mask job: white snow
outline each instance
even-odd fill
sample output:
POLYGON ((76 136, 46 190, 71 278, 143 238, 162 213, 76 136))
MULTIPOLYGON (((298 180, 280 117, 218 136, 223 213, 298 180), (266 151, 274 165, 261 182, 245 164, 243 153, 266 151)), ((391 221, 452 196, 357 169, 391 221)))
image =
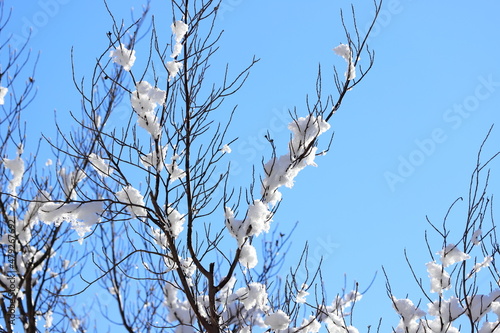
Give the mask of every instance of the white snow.
POLYGON ((221 149, 222 152, 224 153, 228 153, 228 154, 232 152, 231 147, 230 149, 229 145, 225 144, 221 149))
POLYGON ((290 319, 286 313, 281 310, 279 310, 275 312, 267 315, 264 321, 266 325, 268 325, 274 330, 284 330, 288 328, 290 323, 290 319))
POLYGON ((99 156, 92 152, 89 156, 89 161, 91 162, 92 166, 98 173, 101 177, 107 177, 111 175, 113 173, 114 169, 110 167, 108 163, 105 161, 99 156))
POLYGON ((184 224, 185 220, 183 215, 181 214, 175 209, 171 207, 168 207, 167 210, 168 229, 170 230, 171 234, 174 239, 177 238, 184 228, 184 224))
POLYGON ((18 148, 17 157, 14 159, 3 159, 2 162, 7 169, 9 169, 13 177, 9 180, 8 189, 11 195, 16 196, 17 194, 17 188, 21 185, 25 169, 24 161, 21 157, 22 152, 22 148, 18 148))
POLYGON ((431 283, 431 292, 436 293, 440 293, 445 290, 447 290, 451 288, 450 280, 450 276, 444 269, 442 265, 438 264, 434 261, 426 264, 428 273, 431 283))
POLYGON ((459 250, 456 245, 452 244, 448 244, 445 248, 437 253, 437 254, 441 255, 441 259, 440 259, 444 267, 447 267, 455 263, 469 259, 470 257, 469 255, 459 250))
POLYGON ((6 95, 8 92, 8 88, 4 87, 1 87, 0 85, 0 105, 3 105, 4 103, 4 99, 6 95))
POLYGON ((481 241, 482 231, 481 229, 476 229, 478 230, 475 230, 471 238, 472 241, 474 245, 479 245, 481 241))
MULTIPOLYGON (((182 21, 180 20, 179 20, 172 23, 171 28, 176 42, 173 48, 172 54, 169 56, 173 59, 174 59, 179 56, 179 55, 182 51, 183 45, 180 41, 184 38, 188 31, 188 25, 182 21)), ((168 67, 168 62, 167 65, 168 67)))
POLYGON ((234 213, 229 207, 225 207, 225 216, 226 226, 229 230, 232 236, 237 239, 239 246, 243 244, 246 238, 252 236, 257 236, 264 232, 269 232, 272 215, 266 204, 259 200, 254 200, 254 203, 248 207, 246 216, 244 220, 235 219, 234 213))
POLYGON ((148 112, 141 115, 139 116, 138 121, 138 125, 146 130, 154 138, 158 138, 161 134, 161 127, 156 116, 153 112, 148 112))
POLYGON ((474 322, 478 322, 486 313, 490 311, 490 307, 493 301, 499 301, 500 295, 500 289, 494 289, 490 294, 486 295, 479 295, 467 296, 468 312, 470 314, 471 318, 474 322))
POLYGON ((300 326, 301 327, 306 327, 298 332, 302 333, 318 333, 321 328, 321 324, 314 316, 310 315, 309 318, 304 318, 300 326))
POLYGON ((255 247, 249 244, 244 244, 242 248, 241 249, 239 261, 243 266, 249 269, 253 268, 257 265, 258 261, 257 253, 255 247))
POLYGON ((128 50, 125 46, 124 44, 120 44, 120 46, 114 50, 111 50, 109 56, 112 58, 113 62, 118 64, 122 66, 125 71, 130 71, 131 67, 133 66, 136 59, 135 52, 135 50, 128 50))
POLYGON ((488 267, 493 260, 493 257, 491 256, 486 256, 483 261, 483 262, 475 264, 471 272, 468 277, 469 278, 473 276, 471 275, 478 273, 482 268, 487 267, 488 267))
POLYGON ((345 74, 345 77, 349 80, 353 80, 356 76, 356 72, 353 61, 352 60, 352 52, 348 44, 340 44, 340 45, 334 48, 333 51, 338 55, 345 59, 348 64, 348 68, 345 74))
POLYGON ((170 56, 170 57, 174 59, 179 56, 182 51, 183 48, 183 44, 181 43, 176 43, 173 48, 173 50, 170 56))
POLYGON ((181 20, 177 20, 179 21, 175 21, 171 26, 172 32, 174 34, 176 42, 179 43, 184 37, 188 31, 188 25, 182 21, 181 20))
POLYGON ((166 63, 168 74, 169 72, 169 76, 168 81, 177 76, 179 70, 183 68, 183 64, 174 60, 166 63))
POLYGON ((133 218, 143 218, 147 216, 147 212, 145 208, 144 198, 140 192, 129 184, 120 191, 115 194, 117 198, 121 203, 125 204, 128 211, 133 218))
POLYGON ((299 118, 291 122, 288 126, 293 135, 289 145, 289 150, 288 154, 283 155, 278 158, 272 158, 264 165, 264 169, 266 176, 262 181, 262 193, 266 203, 273 205, 281 200, 281 194, 278 190, 279 187, 284 186, 291 188, 294 184, 294 179, 302 169, 309 165, 316 166, 314 162, 317 149, 314 144, 319 135, 327 131, 331 126, 320 117, 309 114, 308 116, 299 118))
POLYGON ((75 318, 74 318, 70 320, 71 326, 74 332, 77 332, 79 329, 81 325, 81 321, 79 319, 75 318))
POLYGON ((44 327, 46 328, 50 328, 52 326, 53 318, 52 316, 53 314, 52 310, 49 309, 45 315, 44 317, 45 321, 44 327))
POLYGON ((437 317, 441 317, 441 320, 446 324, 453 321, 459 317, 464 313, 464 309, 462 307, 458 298, 453 296, 448 300, 440 299, 428 304, 428 314, 437 317))
POLYGON ((61 168, 58 173, 60 177, 63 186, 63 190, 67 199, 76 199, 77 197, 76 188, 79 182, 83 180, 86 176, 82 170, 75 170, 68 173, 65 168, 61 168))
POLYGON ((265 311, 270 307, 267 304, 267 297, 266 286, 260 283, 256 282, 252 282, 248 284, 248 287, 244 287, 237 290, 235 293, 237 297, 244 306, 245 309, 249 310, 253 308, 259 309, 265 311))
POLYGON ((306 288, 307 290, 308 286, 307 284, 303 284, 301 288, 297 294, 295 302, 300 303, 306 303, 306 298, 309 294, 310 293, 305 290, 306 288))
POLYGON ((172 162, 171 164, 166 164, 166 168, 168 172, 170 175, 170 179, 172 182, 177 180, 185 178, 186 174, 185 171, 180 168, 176 162, 180 157, 177 155, 171 156, 172 162))
POLYGON ((400 324, 405 325, 402 327, 408 327, 418 319, 425 316, 425 312, 416 307, 411 300, 407 299, 398 299, 393 296, 392 298, 393 302, 393 306, 397 313, 401 316, 401 320, 400 324))
POLYGON ((71 223, 72 227, 78 234, 80 238, 80 244, 82 241, 86 233, 90 232, 93 225, 99 222, 103 210, 103 206, 102 202, 70 203, 65 204, 53 202, 45 202, 40 208, 38 214, 40 220, 45 223, 49 224, 54 223, 58 225, 64 221, 71 223))
POLYGON ((166 92, 156 87, 152 87, 151 84, 146 81, 142 81, 136 84, 136 91, 132 92, 131 97, 131 104, 138 117, 138 122, 139 126, 147 130, 153 138, 158 138, 161 134, 161 127, 155 112, 156 106, 164 104, 166 96, 166 92))
POLYGON ((156 171, 160 172, 163 168, 165 164, 164 162, 165 160, 166 153, 168 149, 168 145, 165 145, 157 150, 154 146, 153 150, 150 153, 145 155, 141 156, 140 157, 142 164, 146 167, 153 167, 156 171))

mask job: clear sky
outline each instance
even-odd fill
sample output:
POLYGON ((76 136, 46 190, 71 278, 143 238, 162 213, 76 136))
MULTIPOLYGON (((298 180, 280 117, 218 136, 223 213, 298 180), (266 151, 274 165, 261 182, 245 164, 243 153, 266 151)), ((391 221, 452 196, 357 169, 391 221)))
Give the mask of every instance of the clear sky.
MULTIPOLYGON (((298 220, 289 265, 296 258, 305 241, 309 242, 312 262, 323 254, 325 283, 330 299, 343 288, 346 273, 348 286, 356 279, 364 291, 378 270, 375 281, 356 308, 354 325, 361 329, 368 324, 376 325, 379 317, 384 317, 383 327, 396 326, 398 320, 385 293, 385 281, 381 272, 382 264, 387 269, 396 297, 408 295, 416 300, 420 295, 405 263, 403 252, 406 248, 420 276, 426 280, 425 264, 429 259, 424 241, 424 229, 430 229, 425 220, 426 214, 432 222, 440 223, 450 204, 458 197, 466 195, 478 148, 491 125, 498 122, 500 103, 500 3, 495 0, 442 2, 400 0, 385 0, 370 43, 376 54, 374 67, 365 80, 348 94, 340 110, 330 121, 335 134, 331 151, 326 156, 317 158, 318 168, 307 168, 297 179, 294 189, 284 191, 281 207, 274 219, 285 232, 298 220)), ((230 156, 241 165, 233 179, 237 183, 246 184, 250 181, 251 165, 260 165, 262 156, 269 157, 270 151, 263 137, 267 129, 284 150, 289 134, 284 125, 288 122, 287 110, 296 106, 298 115, 305 115, 305 95, 313 92, 318 65, 322 64, 324 91, 335 95, 332 66, 336 65, 340 73, 345 72, 345 61, 332 52, 332 48, 346 41, 339 18, 339 8, 350 11, 350 1, 303 1, 223 0, 217 27, 225 30, 214 66, 222 71, 227 61, 235 71, 246 66, 254 55, 262 60, 254 68, 247 83, 237 96, 226 104, 229 111, 231 103, 239 105, 231 134, 239 137, 230 156)), ((107 47, 106 33, 112 24, 100 0, 79 1, 73 0, 6 1, 7 6, 15 7, 10 28, 21 39, 26 35, 28 26, 34 27, 31 45, 33 52, 41 51, 36 80, 39 86, 38 97, 25 114, 32 143, 36 142, 41 130, 49 136, 54 134, 53 110, 64 120, 69 110, 79 111, 79 97, 71 82, 70 49, 74 47, 77 75, 91 76, 94 61, 107 47)), ((129 19, 129 8, 141 8, 142 0, 107 0, 116 17, 129 19)), ((354 1, 359 28, 363 31, 373 16, 372 1, 354 1)), ((165 1, 151 0, 151 6, 157 20, 167 28, 171 20, 165 1)), ((460 204, 450 222, 452 229, 462 230, 467 205, 460 204)), ((500 128, 496 127, 488 143, 485 157, 500 149, 500 128)), ((499 188, 500 164, 494 163, 490 191, 495 192, 499 188)), ((146 50, 137 49, 137 57, 146 56, 146 50)), ((433 249, 439 250, 440 243, 437 239, 433 249)))

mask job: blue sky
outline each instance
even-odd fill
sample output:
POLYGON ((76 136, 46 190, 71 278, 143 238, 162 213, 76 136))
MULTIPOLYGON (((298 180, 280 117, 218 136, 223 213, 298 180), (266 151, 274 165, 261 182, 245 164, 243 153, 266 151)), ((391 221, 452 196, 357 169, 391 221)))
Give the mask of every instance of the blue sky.
MULTIPOLYGON (((324 256, 324 276, 330 299, 343 288, 345 272, 348 282, 358 280, 363 291, 378 270, 377 279, 356 308, 355 325, 361 329, 368 324, 376 325, 379 317, 384 317, 384 328, 398 323, 385 292, 385 283, 379 267, 385 265, 397 296, 420 296, 404 260, 403 251, 405 247, 422 278, 426 278, 425 263, 429 260, 424 242, 425 215, 438 224, 455 198, 466 195, 478 148, 490 126, 499 121, 500 91, 500 41, 498 37, 500 4, 496 1, 466 2, 432 2, 401 0, 385 0, 379 21, 370 40, 370 47, 376 51, 375 65, 365 80, 348 94, 341 108, 331 121, 335 136, 330 153, 316 160, 318 167, 307 169, 297 178, 295 188, 283 192, 284 200, 275 219, 286 232, 294 222, 299 221, 293 240, 292 260, 307 239, 314 261, 321 252, 324 256), (392 184, 386 177, 401 177, 392 184)), ((214 67, 222 69, 227 61, 235 71, 246 66, 254 55, 262 60, 253 69, 247 83, 238 95, 228 101, 226 110, 221 110, 221 120, 234 103, 239 105, 231 135, 240 137, 230 157, 242 166, 233 178, 236 183, 246 184, 250 181, 251 165, 260 163, 263 156, 269 157, 270 151, 262 136, 268 129, 283 150, 289 133, 285 128, 287 110, 296 106, 299 115, 305 115, 305 95, 313 92, 318 65, 322 65, 325 92, 335 93, 332 78, 332 66, 336 65, 340 73, 344 73, 345 61, 332 52, 332 48, 346 41, 339 18, 339 8, 350 11, 350 1, 276 1, 224 0, 217 27, 225 30, 214 67)), ((25 114, 33 144, 42 129, 50 136, 54 129, 53 110, 64 120, 69 110, 79 111, 80 102, 71 82, 70 48, 74 47, 77 75, 90 76, 94 61, 107 46, 105 34, 111 23, 101 1, 49 0, 18 2, 6 0, 7 6, 15 6, 10 28, 20 38, 25 37, 28 24, 34 27, 31 49, 42 52, 35 81, 39 86, 38 97, 25 114)), ((108 0, 116 17, 128 19, 130 7, 141 8, 142 0, 108 0)), ((354 1, 359 28, 363 31, 373 15, 372 1, 354 1)), ((167 28, 170 23, 169 7, 159 0, 151 0, 152 10, 167 28)), ((461 230, 466 205, 458 205, 451 229, 461 230)), ((499 150, 499 128, 495 128, 484 156, 499 150)), ((498 183, 498 163, 495 163, 490 186, 493 193, 498 183)), ((136 50, 138 59, 147 51, 136 50)), ((435 250, 439 250, 440 242, 436 239, 435 250)))

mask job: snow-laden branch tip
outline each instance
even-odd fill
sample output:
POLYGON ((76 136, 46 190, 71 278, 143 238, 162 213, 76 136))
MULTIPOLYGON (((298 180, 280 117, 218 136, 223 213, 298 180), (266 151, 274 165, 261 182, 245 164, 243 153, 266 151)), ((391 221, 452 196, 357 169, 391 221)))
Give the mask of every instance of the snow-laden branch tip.
POLYGON ((264 169, 266 176, 262 181, 262 194, 266 203, 273 205, 281 200, 281 194, 278 190, 279 187, 284 186, 291 188, 294 184, 294 179, 302 169, 309 165, 316 166, 314 162, 316 155, 317 149, 314 145, 318 137, 329 129, 330 125, 320 116, 316 117, 310 113, 308 116, 299 118, 291 122, 288 127, 292 133, 292 138, 289 144, 289 152, 277 158, 272 158, 264 165, 264 169))
POLYGON ((228 154, 232 152, 232 150, 229 145, 226 144, 221 148, 221 152, 226 153, 228 154))
POLYGON ((254 246, 250 244, 244 244, 242 248, 240 253, 239 262, 245 267, 249 269, 250 269, 254 268, 257 264, 258 263, 258 259, 256 250, 254 246))
POLYGON ((345 77, 349 80, 353 80, 356 76, 356 72, 352 57, 352 51, 348 44, 341 44, 340 45, 334 48, 333 51, 338 55, 345 59, 348 64, 348 68, 345 74, 345 77))
POLYGON ((122 66, 125 71, 130 71, 131 67, 133 66, 136 59, 135 52, 135 50, 130 50, 126 48, 124 44, 120 44, 120 46, 114 50, 111 50, 109 56, 112 58, 113 62, 118 64, 122 66))

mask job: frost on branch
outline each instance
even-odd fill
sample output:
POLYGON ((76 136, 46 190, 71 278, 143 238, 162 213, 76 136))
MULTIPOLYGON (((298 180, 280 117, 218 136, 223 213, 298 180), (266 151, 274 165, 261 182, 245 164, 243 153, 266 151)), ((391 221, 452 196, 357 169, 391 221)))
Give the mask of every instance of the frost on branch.
POLYGON ((350 47, 346 44, 340 44, 340 45, 334 48, 333 51, 338 55, 345 59, 348 64, 348 68, 345 74, 345 77, 349 80, 353 80, 356 76, 356 71, 352 58, 352 52, 350 47))
POLYGON ((135 52, 135 50, 128 50, 125 46, 124 44, 120 44, 120 46, 114 50, 111 50, 109 56, 112 58, 113 62, 118 64, 122 66, 125 71, 130 71, 131 67, 133 66, 136 59, 135 52))

